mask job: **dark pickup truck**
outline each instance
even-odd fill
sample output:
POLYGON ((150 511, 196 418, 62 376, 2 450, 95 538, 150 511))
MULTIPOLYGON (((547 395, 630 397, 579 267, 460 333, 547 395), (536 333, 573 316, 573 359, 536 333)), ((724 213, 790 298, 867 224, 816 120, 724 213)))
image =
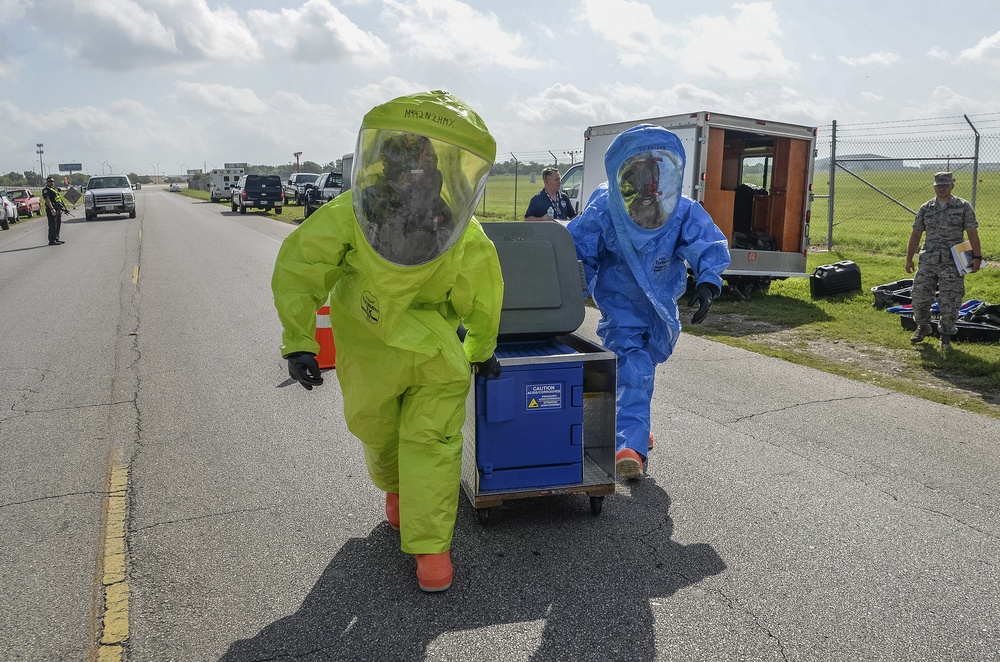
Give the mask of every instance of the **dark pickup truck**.
POLYGON ((249 209, 263 209, 268 212, 273 209, 275 213, 281 213, 284 201, 284 193, 281 178, 277 175, 258 175, 251 174, 241 176, 237 183, 232 187, 231 208, 233 212, 239 211, 243 215, 249 209))

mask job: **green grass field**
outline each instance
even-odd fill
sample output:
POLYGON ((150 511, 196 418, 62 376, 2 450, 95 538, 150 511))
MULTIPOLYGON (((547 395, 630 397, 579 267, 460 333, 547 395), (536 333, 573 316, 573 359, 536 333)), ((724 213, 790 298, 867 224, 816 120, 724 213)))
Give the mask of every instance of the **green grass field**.
MULTIPOLYGON (((869 184, 838 170, 835 182, 835 216, 832 236, 835 249, 854 250, 889 255, 904 255, 916 210, 933 196, 932 172, 908 171, 863 171, 855 173, 869 184)), ((530 198, 543 188, 539 177, 533 185, 527 175, 520 175, 515 182, 515 175, 496 175, 489 179, 484 198, 476 211, 481 220, 518 220, 522 218, 530 198)), ((1000 262, 1000 227, 995 220, 1000 214, 1000 172, 980 172, 977 187, 977 215, 984 254, 987 261, 1000 262)), ((829 199, 825 198, 829 192, 829 174, 825 171, 814 174, 814 200, 812 206, 810 237, 812 247, 827 248, 829 199)), ((958 172, 955 195, 971 201, 972 193, 971 173, 958 172)))
MULTIPOLYGON (((808 278, 793 278, 772 283, 766 295, 755 294, 749 301, 725 293, 714 305, 706 322, 698 326, 685 324, 685 332, 708 337, 721 342, 923 398, 1000 418, 1000 357, 997 344, 962 342, 947 356, 942 355, 934 340, 913 348, 897 316, 873 307, 872 287, 912 277, 904 271, 905 248, 913 218, 907 211, 879 202, 859 184, 849 187, 846 175, 837 178, 838 210, 848 209, 843 223, 835 227, 836 250, 825 252, 825 238, 817 245, 815 228, 820 217, 825 230, 826 200, 817 200, 814 205, 814 250, 808 255, 808 273, 819 266, 845 260, 855 261, 863 271, 861 291, 817 299, 811 298, 808 278), (885 357, 893 364, 888 374, 871 369, 872 362, 857 358, 858 354, 885 357), (962 385, 961 394, 941 385, 962 385)), ((513 175, 492 177, 477 214, 483 222, 520 219, 528 201, 542 186, 531 185, 527 176, 520 176, 515 200, 513 175)), ((898 173, 893 179, 882 174, 882 187, 914 209, 932 196, 928 174, 898 173)), ((983 270, 966 278, 967 297, 1000 304, 1000 268, 988 263, 983 270)), ((997 256, 1000 238, 994 225, 979 212, 980 230, 985 254, 997 256)), ((266 216, 288 223, 302 222, 303 207, 287 206, 281 215, 270 213, 266 216)), ((207 200, 208 193, 184 189, 183 195, 207 200)), ((691 315, 681 300, 682 319, 686 321, 691 315)), ((957 194, 967 198, 960 179, 957 194)), ((985 187, 981 185, 979 192, 981 201, 985 187)))
MULTIPOLYGON (((959 342, 950 355, 944 357, 933 340, 914 348, 898 316, 873 307, 872 287, 913 277, 905 272, 905 252, 916 210, 933 196, 932 174, 926 171, 868 171, 856 173, 869 184, 838 170, 836 188, 833 252, 826 251, 829 199, 817 198, 812 205, 811 242, 807 273, 822 265, 849 259, 861 266, 862 291, 813 300, 806 277, 773 282, 767 294, 744 301, 725 295, 717 301, 707 322, 700 326, 685 325, 685 331, 758 352, 905 393, 1000 418, 1000 361, 996 344, 959 342), (873 362, 857 356, 885 356, 892 366, 888 374, 872 369, 873 362), (753 333, 747 331, 756 321, 772 331, 753 333), (947 386, 961 386, 961 392, 947 386)), ((1000 173, 981 173, 977 188, 977 216, 984 255, 988 262, 980 272, 966 278, 966 298, 1000 304, 1000 269, 992 264, 1000 261, 1000 232, 995 221, 1000 205, 1000 173)), ((530 197, 542 188, 539 179, 532 185, 527 175, 518 177, 516 196, 514 175, 492 176, 477 214, 484 221, 521 219, 530 197)), ((971 174, 958 173, 955 194, 971 201, 971 174)), ((814 195, 828 195, 829 174, 821 171, 814 176, 814 195)))
MULTIPOLYGON (((933 197, 932 174, 928 171, 861 171, 857 173, 865 182, 839 170, 835 182, 833 241, 835 248, 857 250, 889 255, 904 255, 915 213, 919 206, 933 197)), ((984 256, 989 261, 1000 261, 1000 228, 995 221, 1000 211, 1000 172, 979 173, 976 208, 984 256)), ((812 204, 811 245, 819 247, 827 247, 829 199, 817 198, 812 204)), ((972 201, 972 173, 957 172, 954 195, 972 201)), ((826 171, 814 175, 814 195, 823 197, 829 193, 829 176, 826 171)))

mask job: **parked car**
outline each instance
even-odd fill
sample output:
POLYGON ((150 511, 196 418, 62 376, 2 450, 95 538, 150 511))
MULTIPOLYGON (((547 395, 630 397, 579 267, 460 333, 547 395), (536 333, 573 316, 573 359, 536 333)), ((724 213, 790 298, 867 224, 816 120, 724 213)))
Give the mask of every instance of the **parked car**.
POLYGON ((182 187, 178 184, 174 183, 169 186, 169 191, 172 192, 178 192, 182 191, 182 187))
POLYGON ((300 173, 292 173, 286 182, 284 186, 285 199, 291 204, 302 204, 305 198, 306 186, 316 182, 320 175, 316 173, 300 173))
POLYGON ((0 191, 0 229, 8 231, 10 223, 17 222, 19 214, 17 204, 4 191, 0 191))
POLYGON ((284 194, 281 178, 277 175, 268 175, 244 174, 231 189, 231 210, 243 214, 249 209, 263 209, 268 212, 273 209, 275 213, 282 213, 284 194))
POLYGON ((320 175, 316 182, 305 186, 304 218, 308 218, 315 210, 342 193, 343 187, 342 174, 338 172, 327 172, 320 175))
POLYGON ((15 189, 7 191, 8 196, 14 201, 17 206, 19 215, 30 217, 33 215, 42 216, 42 202, 40 198, 32 193, 29 189, 15 189))

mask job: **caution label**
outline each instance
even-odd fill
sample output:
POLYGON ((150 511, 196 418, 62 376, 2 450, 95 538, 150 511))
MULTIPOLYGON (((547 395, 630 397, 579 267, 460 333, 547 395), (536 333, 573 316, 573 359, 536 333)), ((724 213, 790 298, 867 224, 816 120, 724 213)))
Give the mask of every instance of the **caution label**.
POLYGON ((560 409, 563 405, 563 387, 562 383, 548 383, 544 384, 526 384, 525 390, 526 400, 526 409, 531 410, 560 409))

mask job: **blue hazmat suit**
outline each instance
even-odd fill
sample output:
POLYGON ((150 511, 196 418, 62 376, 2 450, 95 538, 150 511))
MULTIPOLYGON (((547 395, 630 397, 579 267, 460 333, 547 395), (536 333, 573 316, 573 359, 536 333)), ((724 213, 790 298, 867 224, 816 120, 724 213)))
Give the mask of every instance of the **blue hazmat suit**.
POLYGON ((680 193, 686 157, 682 143, 674 133, 655 125, 640 125, 624 131, 611 143, 604 158, 608 180, 593 193, 584 211, 568 225, 585 272, 588 290, 602 314, 597 333, 605 346, 617 355, 617 398, 616 451, 630 448, 646 459, 650 432, 650 406, 654 385, 655 366, 670 357, 681 331, 677 300, 686 290, 688 263, 698 284, 708 283, 721 293, 723 272, 730 263, 727 239, 700 204, 680 193), (630 177, 635 171, 635 164, 652 154, 653 175, 630 177), (657 213, 635 211, 645 203, 657 213))

